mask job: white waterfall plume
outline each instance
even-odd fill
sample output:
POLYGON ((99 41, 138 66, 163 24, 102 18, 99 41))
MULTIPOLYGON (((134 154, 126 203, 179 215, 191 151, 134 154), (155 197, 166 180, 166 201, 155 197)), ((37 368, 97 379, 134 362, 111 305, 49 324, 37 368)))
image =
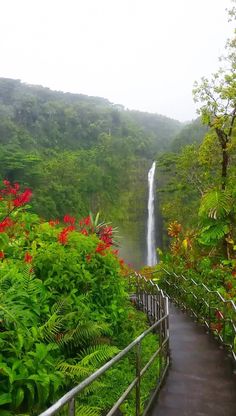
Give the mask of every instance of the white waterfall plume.
POLYGON ((152 266, 156 264, 157 262, 156 248, 155 233, 155 208, 154 204, 155 196, 154 182, 155 174, 156 162, 153 162, 152 166, 148 173, 148 186, 149 190, 148 201, 148 210, 147 233, 147 264, 148 266, 152 266))

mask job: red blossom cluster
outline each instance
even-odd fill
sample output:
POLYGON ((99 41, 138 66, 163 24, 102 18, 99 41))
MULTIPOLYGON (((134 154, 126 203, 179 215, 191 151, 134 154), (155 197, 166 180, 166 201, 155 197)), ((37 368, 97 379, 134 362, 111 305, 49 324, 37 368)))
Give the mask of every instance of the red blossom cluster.
POLYGON ((12 184, 7 180, 3 180, 3 185, 4 183, 5 188, 0 190, 1 201, 4 197, 8 196, 12 196, 15 197, 12 201, 13 209, 24 205, 30 201, 32 195, 32 191, 31 190, 27 188, 23 193, 19 193, 20 189, 20 185, 17 183, 12 184))
POLYGON ((59 220, 57 219, 55 220, 49 220, 49 222, 48 222, 50 226, 54 227, 54 226, 59 224, 59 220))
POLYGON ((82 234, 86 236, 88 235, 88 231, 84 228, 80 231, 81 233, 82 234))
POLYGON ((110 247, 113 243, 112 239, 113 233, 112 227, 110 226, 106 226, 108 227, 101 228, 100 232, 99 233, 99 238, 105 243, 107 247, 110 247))
MULTIPOLYGON (((29 189, 25 189, 24 192, 20 193, 20 187, 18 183, 11 184, 8 180, 3 180, 4 189, 0 190, 0 201, 3 201, 7 210, 6 216, 0 221, 0 233, 5 232, 7 228, 17 225, 10 217, 10 215, 15 209, 24 205, 30 201, 33 192, 29 189)), ((93 255, 97 253, 103 256, 106 254, 106 250, 111 248, 113 244, 113 230, 111 226, 104 225, 94 226, 90 216, 88 216, 78 221, 77 231, 86 236, 93 234, 97 234, 99 241, 94 253, 90 253, 86 255, 86 262, 91 262, 93 255)), ((65 245, 68 241, 69 233, 76 230, 76 218, 67 214, 63 217, 63 221, 67 226, 61 230, 57 237, 59 244, 65 245)), ((33 259, 32 255, 27 251, 24 256, 24 262, 30 264, 32 263, 33 259)), ((57 218, 56 220, 50 220, 49 224, 53 227, 61 223, 57 218)), ((5 253, 1 249, 0 254, 0 260, 5 259, 5 253)), ((28 238, 29 234, 29 230, 24 230, 25 237, 28 238)), ((118 250, 112 250, 111 253, 116 256, 118 255, 118 250)), ((22 223, 18 225, 24 229, 25 225, 26 224, 22 223)), ((119 260, 122 267, 123 265, 123 260, 119 260)), ((32 267, 29 271, 33 271, 32 267)))
POLYGON ((222 323, 218 322, 219 323, 211 323, 211 328, 213 331, 217 331, 218 333, 222 331, 223 326, 222 323))
MULTIPOLYGON (((68 240, 68 236, 69 232, 73 231, 77 228, 75 227, 76 219, 76 218, 67 214, 63 217, 63 222, 66 224, 70 224, 60 232, 58 236, 58 240, 61 244, 65 245, 66 244, 68 240)), ((91 221, 90 216, 80 220, 79 223, 80 228, 80 233, 86 236, 92 231, 91 227, 91 221)), ((52 226, 56 225, 58 222, 52 220, 48 223, 52 226)))
POLYGON ((7 217, 1 221, 0 224, 0 233, 5 232, 6 230, 6 228, 10 227, 15 224, 14 223, 9 217, 7 217))
POLYGON ((219 310, 217 309, 215 313, 215 315, 218 320, 222 320, 224 317, 223 313, 219 310))
POLYGON ((225 284, 228 291, 232 290, 233 288, 233 283, 231 281, 227 281, 229 282, 225 282, 227 283, 225 284))
POLYGON ((32 196, 32 191, 29 189, 25 189, 25 191, 21 194, 18 195, 17 198, 13 200, 13 203, 14 207, 19 207, 24 205, 29 202, 32 196))
POLYGON ((69 224, 74 225, 76 220, 75 217, 72 217, 67 214, 68 215, 65 215, 63 219, 64 223, 68 223, 69 224))
POLYGON ((58 238, 58 242, 64 245, 66 244, 68 240, 68 236, 70 232, 75 230, 75 226, 71 225, 72 226, 69 226, 65 228, 59 233, 58 238))
POLYGON ((7 180, 3 180, 3 185, 4 183, 5 188, 0 190, 1 195, 17 195, 20 188, 19 184, 18 183, 14 183, 12 186, 11 183, 7 180))
POLYGON ((108 247, 107 246, 104 242, 100 241, 102 242, 99 242, 96 248, 95 252, 101 254, 101 255, 105 255, 105 251, 108 247))
POLYGON ((3 180, 3 185, 4 183, 5 188, 0 190, 1 199, 3 199, 2 197, 10 196, 14 196, 15 197, 12 201, 13 207, 19 207, 24 205, 30 201, 32 195, 32 191, 31 190, 27 188, 23 193, 19 193, 20 189, 20 185, 17 183, 12 184, 7 180, 3 180))
POLYGON ((112 237, 113 235, 113 230, 111 226, 104 226, 106 227, 102 227, 99 231, 98 236, 101 241, 98 245, 96 249, 96 252, 102 254, 100 255, 104 255, 105 250, 111 247, 113 243, 112 237))
POLYGON ((86 226, 90 226, 91 224, 91 220, 90 216, 88 216, 84 218, 79 221, 80 228, 81 227, 86 226))
POLYGON ((25 255, 24 260, 26 263, 31 263, 33 259, 33 258, 28 251, 27 253, 26 251, 25 255))

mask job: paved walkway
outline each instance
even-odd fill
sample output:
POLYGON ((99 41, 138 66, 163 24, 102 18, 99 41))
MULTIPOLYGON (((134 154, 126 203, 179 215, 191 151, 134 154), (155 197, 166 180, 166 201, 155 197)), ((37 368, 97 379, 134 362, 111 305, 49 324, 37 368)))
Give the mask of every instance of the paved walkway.
POLYGON ((219 347, 214 340, 205 333, 205 328, 194 322, 185 314, 171 305, 170 312, 170 328, 171 366, 165 384, 160 392, 158 400, 153 407, 150 416, 236 416, 236 375, 233 375, 231 361, 219 347))

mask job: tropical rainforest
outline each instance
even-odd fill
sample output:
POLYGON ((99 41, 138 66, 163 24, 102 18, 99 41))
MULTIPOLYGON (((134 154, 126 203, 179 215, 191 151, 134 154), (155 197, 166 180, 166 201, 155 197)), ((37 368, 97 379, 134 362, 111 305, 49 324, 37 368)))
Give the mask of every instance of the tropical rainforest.
MULTIPOLYGON (((126 260, 137 266, 145 264, 145 233, 146 229, 147 173, 153 160, 157 161, 156 185, 158 224, 160 263, 151 270, 157 272, 162 285, 162 269, 192 277, 219 292, 227 299, 236 300, 236 151, 236 38, 227 41, 222 68, 209 79, 204 78, 194 86, 194 98, 199 109, 199 119, 184 124, 160 115, 128 110, 103 98, 54 91, 40 86, 27 85, 18 80, 0 78, 0 177, 2 185, 0 192, 0 412, 2 416, 25 415, 37 415, 70 388, 90 374, 130 342, 147 327, 146 317, 130 304, 126 275, 134 266, 126 264, 117 251, 125 252, 126 260)), ((134 357, 132 354, 81 396, 76 416, 97 416, 105 413, 134 376, 134 357), (114 387, 111 398, 109 387, 112 383, 114 387), (101 388, 105 395, 101 398, 101 388)), ((152 333, 143 345, 142 358, 144 365, 156 347, 157 338, 152 333)), ((142 391, 142 405, 154 386, 153 380, 158 368, 154 365, 142 391)), ((134 402, 131 398, 121 409, 124 415, 134 415, 134 402)), ((218 321, 214 329, 218 334, 222 329, 218 321)), ((235 11, 231 10, 231 18, 235 18, 235 11)))
POLYGON ((132 260, 132 251, 136 251, 144 263, 144 248, 139 242, 143 240, 145 232, 146 204, 146 175, 152 159, 167 149, 173 139, 181 130, 181 123, 163 116, 126 110, 101 98, 55 92, 45 88, 26 85, 17 80, 0 79, 0 136, 1 144, 0 153, 1 161, 0 174, 3 179, 20 182, 24 186, 32 188, 34 193, 32 204, 33 211, 45 218, 61 218, 68 212, 85 216, 90 212, 100 212, 102 216, 120 228, 120 234, 124 236, 123 240, 130 240, 130 248, 126 247, 132 260))
MULTIPOLYGON (((164 152, 181 129, 181 123, 162 116, 126 110, 103 99, 57 92, 40 87, 26 85, 17 80, 0 79, 0 138, 1 142, 0 239, 0 412, 2 416, 23 415, 37 415, 72 387, 94 371, 147 328, 146 316, 135 309, 130 302, 127 281, 124 277, 128 268, 118 254, 119 246, 124 243, 126 233, 135 250, 135 242, 144 240, 146 216, 147 182, 147 172, 155 156, 164 152)), ((132 353, 81 396, 77 408, 77 415, 97 416, 107 411, 135 376, 135 357, 132 353), (112 394, 109 387, 112 383, 114 387, 112 394)), ((151 333, 142 345, 142 361, 144 366, 157 346, 157 337, 151 333)), ((142 390, 142 407, 154 385, 159 364, 155 362, 142 390)), ((122 406, 123 414, 132 415, 134 411, 134 398, 131 394, 130 400, 122 406)), ((136 244, 139 258, 142 252, 142 244, 136 244)))
MULTIPOLYGON (((216 309, 215 321, 212 325, 212 329, 216 331, 217 335, 222 335, 223 324, 222 319, 235 320, 235 314, 231 301, 236 301, 236 233, 235 229, 236 217, 236 106, 236 35, 226 43, 225 55, 221 57, 221 65, 219 71, 213 74, 209 79, 204 77, 194 85, 193 94, 203 126, 188 125, 178 134, 173 142, 169 151, 158 158, 158 177, 159 183, 158 192, 164 226, 164 243, 165 249, 160 254, 162 261, 157 267, 160 273, 163 268, 180 276, 180 287, 184 285, 185 290, 193 290, 191 283, 187 283, 181 276, 198 286, 204 284, 212 291, 217 291, 228 303, 228 310, 216 309)), ((236 343, 235 334, 232 328, 223 329, 223 338, 230 337, 236 352, 236 343)), ((230 18, 235 19, 235 8, 230 13, 230 18)), ((165 277, 162 275, 163 283, 165 287, 165 277)), ((174 285, 175 276, 172 281, 174 285)))

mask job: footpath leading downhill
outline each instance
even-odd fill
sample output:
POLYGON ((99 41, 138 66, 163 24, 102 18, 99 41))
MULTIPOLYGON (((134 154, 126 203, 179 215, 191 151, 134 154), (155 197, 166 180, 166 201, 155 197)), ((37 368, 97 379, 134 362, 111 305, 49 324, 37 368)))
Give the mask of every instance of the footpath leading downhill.
POLYGON ((160 392, 158 399, 149 414, 151 416, 236 416, 236 375, 233 374, 232 367, 232 362, 227 356, 226 352, 221 349, 214 339, 206 334, 206 329, 196 323, 189 317, 181 311, 170 305, 170 332, 171 366, 166 381, 160 392))

